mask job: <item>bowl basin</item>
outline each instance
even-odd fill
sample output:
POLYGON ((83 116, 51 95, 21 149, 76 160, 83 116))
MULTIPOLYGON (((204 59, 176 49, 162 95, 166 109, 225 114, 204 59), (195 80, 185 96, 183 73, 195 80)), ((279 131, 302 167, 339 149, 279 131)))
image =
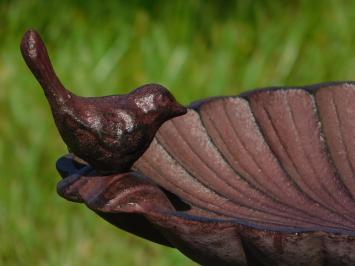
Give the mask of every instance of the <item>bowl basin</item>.
POLYGON ((290 88, 270 88, 248 92, 239 96, 210 98, 191 104, 187 114, 167 121, 159 130, 149 148, 136 162, 130 172, 104 176, 97 174, 93 168, 70 155, 64 156, 57 161, 57 168, 63 178, 58 185, 58 193, 66 199, 84 204, 113 225, 154 242, 176 248, 195 261, 204 265, 355 265, 355 85, 351 81, 290 88))

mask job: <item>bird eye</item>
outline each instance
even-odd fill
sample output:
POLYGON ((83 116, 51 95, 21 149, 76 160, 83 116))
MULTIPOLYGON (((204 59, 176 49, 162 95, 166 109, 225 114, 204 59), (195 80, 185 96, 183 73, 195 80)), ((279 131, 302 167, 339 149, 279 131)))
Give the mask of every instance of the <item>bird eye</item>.
POLYGON ((164 100, 164 98, 162 94, 160 94, 155 97, 156 101, 160 102, 164 100))

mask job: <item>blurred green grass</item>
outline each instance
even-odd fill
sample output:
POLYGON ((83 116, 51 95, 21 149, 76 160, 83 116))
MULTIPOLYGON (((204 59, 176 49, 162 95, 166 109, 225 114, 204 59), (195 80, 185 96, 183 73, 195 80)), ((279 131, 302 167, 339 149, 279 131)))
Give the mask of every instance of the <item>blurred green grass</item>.
POLYGON ((26 28, 33 27, 39 31, 48 45, 49 51, 57 72, 65 84, 77 94, 90 96, 124 93, 145 83, 158 82, 170 88, 179 100, 184 103, 208 96, 236 94, 248 89, 276 85, 302 85, 333 80, 355 80, 355 26, 355 2, 349 1, 263 1, 205 1, 199 0, 181 1, 39 1, 0 1, 0 252, 0 265, 194 265, 189 260, 175 250, 150 243, 116 229, 96 216, 83 206, 67 202, 56 195, 55 188, 59 177, 55 170, 54 161, 67 151, 54 126, 47 103, 39 86, 24 64, 19 51, 19 43, 26 28))

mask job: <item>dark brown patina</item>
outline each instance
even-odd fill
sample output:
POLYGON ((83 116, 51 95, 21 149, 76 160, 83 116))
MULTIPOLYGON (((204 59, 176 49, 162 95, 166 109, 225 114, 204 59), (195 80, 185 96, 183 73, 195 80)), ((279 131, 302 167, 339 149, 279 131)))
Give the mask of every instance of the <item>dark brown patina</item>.
POLYGON ((37 32, 30 30, 25 34, 21 44, 21 50, 27 64, 43 88, 52 110, 54 119, 61 135, 71 152, 89 163, 102 173, 123 172, 128 171, 132 165, 144 152, 148 147, 159 127, 167 120, 186 113, 186 108, 178 104, 170 92, 162 86, 157 84, 149 84, 138 88, 127 95, 120 95, 100 97, 80 97, 67 90, 59 80, 54 71, 44 44, 37 32))
POLYGON ((147 85, 128 95, 97 98, 81 98, 65 90, 54 73, 43 44, 38 35, 32 30, 23 37, 22 50, 27 63, 43 87, 50 102, 59 131, 75 156, 69 155, 58 160, 57 168, 63 178, 58 184, 58 193, 68 200, 83 203, 103 218, 118 227, 154 242, 177 248, 193 260, 204 265, 355 265, 355 104, 355 86, 353 82, 326 83, 313 86, 289 88, 271 88, 253 91, 236 97, 220 97, 203 100, 192 104, 184 116, 185 111, 166 90, 157 85, 147 85), (128 114, 136 119, 134 129, 131 133, 126 129, 130 119, 121 118, 128 114), (152 107, 143 99, 147 95, 157 100, 152 107), (149 112, 154 106, 160 111, 154 115, 149 112), (120 129, 125 136, 117 137, 120 129))

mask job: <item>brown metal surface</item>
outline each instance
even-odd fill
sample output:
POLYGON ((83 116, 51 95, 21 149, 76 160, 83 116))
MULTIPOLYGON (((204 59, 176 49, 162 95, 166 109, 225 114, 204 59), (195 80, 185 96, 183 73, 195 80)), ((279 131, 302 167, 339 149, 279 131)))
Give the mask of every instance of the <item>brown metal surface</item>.
POLYGON ((44 44, 37 32, 30 30, 24 35, 21 45, 22 54, 28 66, 41 85, 51 107, 54 119, 61 135, 71 152, 92 165, 99 171, 103 173, 120 172, 128 171, 132 165, 144 152, 148 147, 159 127, 168 119, 186 113, 186 108, 178 104, 170 92, 162 86, 157 84, 149 84, 138 88, 127 95, 118 95, 102 97, 80 97, 67 90, 59 80, 54 71, 44 44))
POLYGON ((36 32, 30 31, 25 36, 21 46, 26 62, 41 84, 51 105, 55 121, 64 140, 74 154, 58 159, 57 168, 63 178, 58 184, 58 193, 68 200, 83 203, 113 225, 154 242, 177 248, 193 260, 204 265, 355 265, 355 104, 355 85, 351 82, 328 83, 296 88, 272 88, 254 91, 235 97, 219 97, 196 102, 187 110, 176 102, 172 95, 160 85, 146 85, 127 95, 96 98, 81 98, 64 89, 54 72, 43 44, 36 32))

